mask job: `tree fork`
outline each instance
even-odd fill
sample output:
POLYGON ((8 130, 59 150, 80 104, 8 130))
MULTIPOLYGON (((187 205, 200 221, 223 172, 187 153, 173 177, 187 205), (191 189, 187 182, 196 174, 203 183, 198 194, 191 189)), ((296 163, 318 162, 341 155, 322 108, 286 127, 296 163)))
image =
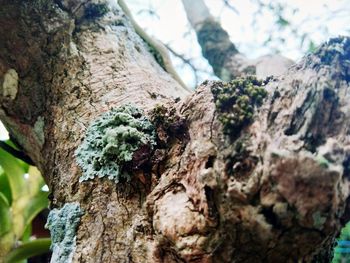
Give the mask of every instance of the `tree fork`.
MULTIPOLYGON (((281 77, 271 79, 264 87, 268 93, 261 106, 255 108, 252 117, 231 136, 225 132, 212 90, 223 83, 205 81, 193 94, 189 94, 159 67, 118 6, 96 6, 87 1, 39 1, 29 4, 19 1, 1 1, 5 15, 1 17, 0 41, 1 49, 7 51, 0 54, 1 98, 1 119, 43 173, 53 195, 52 206, 58 209, 54 215, 70 209, 80 216, 76 231, 76 244, 70 257, 75 262, 235 262, 253 261, 286 262, 290 260, 311 262, 324 248, 329 246, 345 220, 344 208, 348 206, 349 186, 348 164, 349 156, 349 119, 348 103, 350 42, 349 38, 336 38, 325 44, 314 54, 310 54, 281 77), (75 151, 84 139, 88 126, 102 114, 131 102, 144 111, 147 118, 153 122, 157 135, 157 145, 142 169, 125 164, 133 173, 130 181, 116 183, 105 178, 78 182, 83 172, 76 160, 75 151), (29 90, 36 96, 29 97, 29 90)), ((231 100, 230 109, 237 109, 246 98, 231 100)), ((142 162, 142 151, 137 151, 133 157, 142 162)))

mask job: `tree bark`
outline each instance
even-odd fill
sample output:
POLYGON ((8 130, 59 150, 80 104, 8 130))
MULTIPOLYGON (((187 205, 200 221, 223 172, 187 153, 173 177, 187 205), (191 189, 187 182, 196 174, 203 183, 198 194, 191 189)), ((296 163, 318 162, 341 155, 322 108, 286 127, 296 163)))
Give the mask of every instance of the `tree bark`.
POLYGON ((77 1, 2 1, 0 37, 1 120, 43 173, 52 193, 51 205, 54 209, 48 224, 56 234, 58 228, 51 225, 56 219, 66 231, 63 240, 54 235, 53 240, 59 240, 54 248, 55 262, 289 262, 301 261, 311 262, 329 248, 342 225, 349 219, 345 209, 349 206, 349 124, 350 38, 339 38, 332 40, 294 66, 284 75, 270 79, 265 85, 267 96, 251 117, 228 131, 222 116, 236 117, 232 111, 238 105, 235 100, 226 113, 220 110, 220 99, 215 92, 241 83, 204 82, 192 95, 180 87, 155 61, 140 38, 135 33, 120 8, 103 2, 77 1), (128 102, 145 111, 145 116, 155 127, 156 146, 143 143, 123 168, 130 173, 131 179, 117 181, 104 178, 80 180, 85 170, 77 162, 76 149, 86 142, 93 125, 128 102))

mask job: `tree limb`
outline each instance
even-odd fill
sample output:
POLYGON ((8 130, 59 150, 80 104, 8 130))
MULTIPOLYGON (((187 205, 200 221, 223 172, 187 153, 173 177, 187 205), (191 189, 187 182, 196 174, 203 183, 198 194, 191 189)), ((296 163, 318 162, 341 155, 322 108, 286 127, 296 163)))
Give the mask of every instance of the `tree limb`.
POLYGON ((126 4, 123 0, 118 0, 119 5, 128 17, 134 28, 137 34, 146 42, 153 47, 156 51, 160 53, 165 69, 186 91, 192 91, 186 85, 181 78, 177 73, 172 63, 167 50, 161 42, 149 36, 136 22, 133 18, 131 13, 126 4))
POLYGON ((269 56, 264 56, 254 60, 250 60, 238 51, 236 47, 231 41, 228 34, 214 18, 213 18, 203 0, 194 1, 188 0, 182 0, 188 19, 190 22, 197 35, 198 41, 202 49, 203 56, 207 59, 209 63, 213 68, 215 74, 222 80, 228 81, 236 77, 250 75, 255 75, 259 78, 265 78, 271 75, 279 75, 285 72, 288 67, 292 65, 292 61, 279 55, 269 56))

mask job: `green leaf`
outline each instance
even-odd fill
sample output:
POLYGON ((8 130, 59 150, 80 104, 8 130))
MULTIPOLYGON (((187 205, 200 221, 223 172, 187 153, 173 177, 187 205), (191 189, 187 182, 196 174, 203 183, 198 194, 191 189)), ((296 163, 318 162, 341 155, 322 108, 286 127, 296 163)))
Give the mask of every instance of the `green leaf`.
POLYGON ((29 177, 28 178, 28 185, 30 185, 30 189, 28 189, 28 193, 29 197, 28 196, 27 204, 23 212, 24 218, 24 223, 26 227, 27 227, 39 212, 48 207, 49 203, 48 202, 48 193, 41 190, 45 183, 38 169, 34 166, 30 166, 28 173, 29 177))
POLYGON ((22 243, 22 244, 13 250, 9 253, 5 260, 5 263, 12 263, 25 259, 38 255, 46 253, 50 250, 51 240, 48 238, 40 238, 38 239, 37 239, 22 243))
POLYGON ((6 198, 9 204, 13 203, 12 202, 12 198, 11 189, 8 179, 6 175, 3 171, 0 165, 0 191, 6 198))
POLYGON ((28 176, 25 181, 26 185, 25 184, 26 188, 22 190, 22 195, 13 203, 12 208, 12 212, 14 225, 13 229, 17 237, 22 237, 23 233, 28 226, 37 214, 43 209, 48 206, 48 199, 47 197, 48 193, 41 190, 42 186, 45 184, 41 175, 37 168, 33 166, 30 166, 28 172, 28 176))
POLYGON ((36 216, 38 214, 44 209, 48 207, 49 203, 48 202, 48 193, 46 192, 41 191, 34 197, 30 199, 26 208, 24 212, 24 223, 27 229, 28 225, 30 225, 32 221, 36 216))
POLYGON ((16 158, 2 149, 0 149, 0 164, 4 170, 7 176, 9 183, 11 187, 12 197, 13 200, 17 200, 22 195, 25 190, 26 186, 25 184, 26 184, 25 180, 23 176, 25 173, 25 171, 21 165, 17 160, 16 158))
POLYGON ((12 224, 10 207, 7 199, 4 194, 0 192, 0 237, 2 236, 11 230, 11 226, 12 224))
POLYGON ((22 242, 30 241, 29 240, 32 234, 32 224, 28 224, 23 233, 22 238, 22 240, 21 238, 22 242))

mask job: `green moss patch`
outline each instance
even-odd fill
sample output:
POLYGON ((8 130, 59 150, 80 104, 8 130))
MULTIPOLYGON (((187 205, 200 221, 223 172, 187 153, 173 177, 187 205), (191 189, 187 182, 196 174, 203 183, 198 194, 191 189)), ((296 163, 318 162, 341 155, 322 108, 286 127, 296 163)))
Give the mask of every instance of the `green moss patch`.
POLYGON ((151 123, 144 115, 142 110, 128 104, 110 111, 103 114, 94 121, 87 130, 85 139, 76 151, 77 164, 83 169, 83 174, 80 178, 80 182, 98 177, 100 178, 105 177, 118 183, 122 179, 131 180, 130 169, 140 167, 150 156, 153 147, 156 143, 154 126, 151 123))
POLYGON ((242 128, 250 122, 253 116, 254 108, 261 105, 264 98, 267 94, 266 90, 263 88, 264 82, 256 79, 255 77, 250 76, 245 78, 238 78, 230 82, 217 82, 212 88, 212 93, 214 97, 214 100, 218 114, 218 119, 224 125, 223 130, 225 134, 234 136, 239 134, 242 128))

